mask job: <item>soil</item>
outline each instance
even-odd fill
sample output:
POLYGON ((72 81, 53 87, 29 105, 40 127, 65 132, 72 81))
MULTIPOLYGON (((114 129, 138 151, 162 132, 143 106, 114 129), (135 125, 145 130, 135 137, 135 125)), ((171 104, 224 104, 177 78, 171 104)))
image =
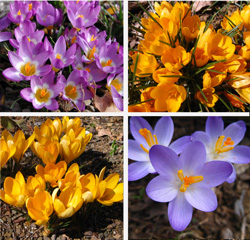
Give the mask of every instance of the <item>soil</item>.
MULTIPOLYGON (((43 226, 38 226, 33 222, 27 222, 22 213, 18 212, 22 209, 15 209, 1 200, 0 205, 1 209, 0 230, 0 240, 10 240, 27 239, 66 240, 77 239, 108 240, 123 239, 123 202, 115 203, 109 207, 99 205, 99 208, 94 212, 84 221, 81 217, 76 214, 69 219, 73 222, 66 228, 63 228, 56 232, 52 233, 46 237, 43 236, 44 230, 43 226)), ((105 178, 112 173, 119 173, 120 178, 120 182, 123 182, 123 121, 122 117, 81 117, 82 124, 87 130, 93 134, 91 141, 87 144, 86 149, 83 154, 70 164, 77 162, 79 166, 84 166, 81 169, 81 174, 86 174, 89 172, 99 175, 101 169, 106 165, 105 178)), ((35 126, 39 126, 46 121, 47 117, 14 117, 11 119, 7 117, 1 117, 1 131, 8 126, 8 130, 13 134, 19 129, 22 129, 27 137, 30 136, 35 126)), ((22 168, 22 172, 26 180, 29 175, 35 175, 35 167, 41 160, 34 156, 30 149, 25 154, 21 162, 22 168)), ((2 168, 1 189, 3 186, 3 180, 10 174, 2 168)), ((49 118, 54 120, 54 117, 49 118)))
MULTIPOLYGON (((129 182, 129 239, 218 239, 250 239, 250 164, 243 164, 239 165, 235 164, 237 175, 236 181, 231 184, 225 183, 214 189, 218 200, 218 208, 213 212, 204 212, 194 209, 193 217, 191 223, 184 231, 180 232, 174 231, 169 224, 167 213, 167 203, 163 203, 155 202, 146 195, 145 189, 150 180, 156 175, 150 175, 138 181, 129 182)), ((201 117, 197 118, 189 117, 173 117, 175 129, 172 141, 182 136, 189 135, 198 130, 204 131, 206 118, 201 117)), ((250 146, 250 121, 249 117, 242 118, 228 117, 223 118, 226 127, 230 123, 240 120, 245 120, 247 127, 245 137, 240 144, 250 146)), ((149 117, 147 119, 153 127, 159 118, 149 117)), ((133 139, 130 134, 129 138, 133 139)))

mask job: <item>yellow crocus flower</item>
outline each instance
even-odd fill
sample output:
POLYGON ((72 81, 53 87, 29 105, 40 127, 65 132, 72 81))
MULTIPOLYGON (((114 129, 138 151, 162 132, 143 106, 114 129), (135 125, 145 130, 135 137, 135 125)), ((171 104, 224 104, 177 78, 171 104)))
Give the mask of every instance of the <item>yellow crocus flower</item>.
POLYGON ((193 15, 195 16, 187 16, 184 20, 182 24, 182 33, 185 38, 186 41, 189 42, 196 38, 197 38, 198 34, 199 34, 200 26, 200 19, 198 15, 193 15))
POLYGON ((202 91, 206 97, 206 99, 205 99, 200 91, 197 92, 196 97, 200 102, 204 104, 208 107, 214 107, 215 103, 217 102, 219 98, 218 97, 214 92, 215 92, 215 89, 211 87, 207 87, 209 88, 203 88, 202 91), (207 102, 206 100, 207 98, 207 102))
POLYGON ((60 119, 58 118, 56 118, 52 121, 51 119, 47 119, 45 122, 45 124, 49 125, 47 126, 53 125, 53 126, 55 130, 55 134, 57 135, 58 139, 60 138, 63 130, 62 124, 60 119))
POLYGON ((16 152, 16 148, 13 142, 11 141, 7 141, 3 138, 1 138, 0 141, 0 170, 15 153, 16 152))
POLYGON ((63 128, 63 132, 64 130, 65 134, 68 134, 69 130, 72 129, 73 129, 75 133, 81 126, 81 121, 79 117, 73 119, 69 119, 69 117, 68 116, 64 116, 62 122, 63 128))
POLYGON ((36 125, 34 128, 35 136, 36 140, 42 144, 48 139, 52 141, 58 141, 58 137, 56 133, 55 126, 54 128, 53 124, 49 124, 43 123, 40 128, 40 130, 36 125))
POLYGON ((67 165, 65 161, 61 161, 56 164, 52 163, 47 164, 45 167, 40 166, 42 165, 37 165, 36 168, 37 175, 38 174, 46 180, 46 182, 49 182, 52 187, 57 187, 58 185, 58 180, 60 180, 64 175, 67 169, 67 165))
POLYGON ((58 218, 63 219, 71 217, 72 215, 80 209, 84 201, 82 197, 82 193, 80 189, 81 188, 73 188, 72 186, 68 186, 62 190, 58 198, 57 195, 59 188, 56 188, 53 192, 52 197, 53 199, 54 209, 58 217, 58 218))
POLYGON ((239 25, 241 25, 237 28, 240 30, 242 30, 243 26, 243 20, 240 13, 239 9, 238 9, 234 12, 233 12, 231 16, 226 15, 226 17, 224 17, 222 22, 221 23, 222 28, 228 31, 230 31, 235 27, 239 25), (229 18, 230 20, 230 21, 228 20, 229 18))
POLYGON ((28 177, 27 182, 27 187, 28 195, 31 197, 33 197, 35 193, 38 189, 44 191, 45 191, 45 187, 46 187, 44 178, 37 174, 36 173, 35 177, 31 176, 28 177))
POLYGON ((243 20, 243 24, 247 31, 249 31, 250 29, 250 17, 249 19, 250 11, 250 5, 246 5, 241 12, 241 16, 243 20))
POLYGON ((6 177, 4 183, 4 190, 0 189, 0 198, 7 203, 14 206, 18 207, 22 207, 25 203, 25 202, 28 197, 27 186, 25 182, 24 178, 21 172, 19 171, 18 171, 14 179, 11 177, 6 177))
POLYGON ((33 134, 26 140, 24 133, 20 130, 19 130, 15 133, 14 137, 6 130, 4 130, 2 134, 2 139, 3 137, 6 141, 7 142, 13 143, 13 144, 16 148, 15 155, 14 153, 13 159, 17 162, 18 162, 22 159, 23 155, 33 142, 35 138, 35 135, 33 134))
POLYGON ((28 211, 29 216, 34 220, 37 225, 45 225, 49 220, 50 216, 53 212, 53 201, 51 196, 49 192, 45 191, 37 191, 34 195, 34 197, 30 197, 28 198, 26 203, 26 207, 28 211))
POLYGON ((234 90, 240 95, 240 96, 243 100, 249 104, 250 104, 250 87, 245 87, 247 88, 239 88, 234 90))
POLYGON ((172 68, 173 69, 167 68, 159 68, 161 69, 157 69, 153 74, 153 78, 155 82, 160 83, 173 83, 177 82, 179 78, 177 77, 167 77, 170 76, 177 75, 182 76, 181 72, 176 69, 172 68))

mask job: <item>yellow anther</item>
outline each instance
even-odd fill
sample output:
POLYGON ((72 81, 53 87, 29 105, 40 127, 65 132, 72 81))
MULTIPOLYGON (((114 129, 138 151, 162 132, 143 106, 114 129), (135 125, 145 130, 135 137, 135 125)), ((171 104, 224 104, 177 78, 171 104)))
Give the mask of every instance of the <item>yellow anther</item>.
POLYGON ((94 58, 94 54, 96 51, 96 46, 94 46, 90 51, 88 55, 87 56, 88 59, 90 60, 94 58))
POLYGON ((78 15, 77 18, 84 18, 83 15, 78 15))
POLYGON ((27 63, 22 66, 21 66, 20 70, 23 75, 27 76, 31 76, 35 74, 36 70, 36 69, 35 65, 34 65, 29 62, 27 63))
POLYGON ((19 16, 21 15, 21 11, 19 10, 17 13, 18 17, 19 16))
POLYGON ((59 54, 57 53, 56 57, 57 59, 61 59, 61 54, 59 54))
POLYGON ((225 137, 226 136, 220 136, 217 141, 215 147, 215 153, 219 154, 222 153, 227 152, 233 149, 234 141, 231 140, 231 137, 227 137, 226 141, 223 142, 223 141, 225 137), (231 147, 229 146, 230 144, 231 146, 231 147))
POLYGON ((181 180, 182 184, 180 188, 181 193, 182 192, 185 192, 187 188, 188 187, 193 184, 196 183, 197 183, 203 180, 203 176, 202 175, 200 176, 191 176, 189 177, 185 176, 184 178, 183 170, 179 170, 177 174, 179 179, 181 180))
POLYGON ((90 41, 95 41, 97 37, 94 37, 94 35, 92 35, 90 41))
MULTIPOLYGON (((158 144, 157 136, 155 135, 152 136, 152 134, 149 129, 148 131, 145 127, 144 129, 140 129, 139 132, 144 138, 146 141, 149 147, 153 147, 151 146, 156 145, 158 144)), ((143 150, 148 153, 149 152, 142 144, 140 145, 143 150)))
POLYGON ((75 43, 77 37, 75 35, 71 40, 71 44, 75 43))
POLYGON ((27 6, 29 6, 29 11, 32 10, 32 6, 33 8, 32 3, 31 3, 27 6))
POLYGON ((48 94, 47 89, 43 88, 41 91, 41 98, 42 98, 48 94))

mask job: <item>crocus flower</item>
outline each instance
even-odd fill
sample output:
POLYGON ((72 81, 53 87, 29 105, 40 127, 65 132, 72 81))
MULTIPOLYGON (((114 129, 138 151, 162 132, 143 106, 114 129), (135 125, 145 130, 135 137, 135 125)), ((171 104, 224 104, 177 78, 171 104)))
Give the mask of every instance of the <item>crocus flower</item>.
POLYGON ((16 23, 21 23, 22 21, 30 19, 32 15, 32 11, 30 11, 29 4, 26 3, 22 1, 15 1, 12 3, 10 3, 10 12, 8 13, 8 17, 11 22, 16 23))
POLYGON ((150 162, 149 153, 150 148, 155 145, 159 145, 168 146, 178 154, 182 151, 183 147, 191 140, 191 136, 185 136, 177 140, 170 144, 174 131, 174 127, 172 119, 169 117, 162 117, 156 124, 154 130, 146 120, 140 117, 131 117, 130 122, 130 129, 131 133, 135 140, 129 140, 128 145, 128 157, 136 162, 129 165, 128 170, 128 181, 134 181, 140 179, 147 175, 149 173, 156 173, 156 171, 150 162))
POLYGON ((102 46, 98 55, 96 54, 94 54, 96 60, 96 64, 98 68, 107 73, 117 73, 117 68, 121 67, 121 66, 123 63, 123 53, 117 53, 118 51, 118 43, 116 42, 113 43, 107 46, 107 44, 102 46))
POLYGON ((68 66, 74 62, 75 56, 74 56, 76 49, 76 44, 73 44, 67 51, 66 48, 66 44, 64 36, 60 36, 57 41, 54 47, 54 50, 51 49, 53 49, 52 46, 49 41, 45 37, 45 48, 49 51, 51 52, 50 59, 51 62, 55 71, 59 71, 58 70, 68 66))
POLYGON ((53 28, 53 26, 60 26, 62 22, 63 16, 63 12, 61 9, 57 9, 52 6, 51 4, 46 1, 42 1, 38 7, 36 11, 36 19, 39 24, 46 27, 53 28))
POLYGON ((51 196, 49 192, 45 191, 37 191, 34 195, 34 197, 29 197, 26 203, 26 207, 28 211, 29 216, 34 220, 37 222, 34 222, 38 225, 45 225, 49 220, 50 216, 53 212, 53 201, 51 196))
POLYGON ((13 142, 9 142, 5 140, 7 139, 1 138, 0 141, 0 169, 4 166, 11 157, 15 154, 16 150, 16 148, 13 142))
POLYGON ((59 138, 56 130, 53 124, 51 124, 43 123, 40 128, 40 129, 36 126, 35 125, 34 130, 36 141, 37 139, 39 143, 44 144, 47 140, 54 141, 58 141, 59 138))
POLYGON ((200 19, 198 15, 193 15, 195 16, 188 16, 183 20, 182 27, 182 33, 187 41, 189 42, 194 39, 197 38, 199 32, 200 26, 200 19))
POLYGON ((197 91, 196 95, 195 97, 203 104, 204 104, 209 107, 214 107, 215 103, 217 102, 219 98, 217 94, 215 94, 215 89, 212 87, 206 87, 208 88, 204 88, 200 91, 197 91), (202 90, 203 94, 201 92, 202 90), (204 97, 205 95, 206 99, 204 97))
POLYGON ((8 144, 13 145, 17 148, 16 149, 15 154, 11 157, 17 162, 19 162, 22 158, 24 154, 34 141, 35 137, 35 135, 33 134, 26 140, 25 136, 23 132, 24 131, 19 130, 15 133, 14 137, 6 130, 4 130, 2 134, 2 138, 4 138, 7 143, 8 141, 8 144))
POLYGON ((58 140, 61 136, 63 130, 62 128, 62 124, 60 119, 58 118, 53 119, 55 120, 47 119, 45 122, 45 124, 51 127, 52 128, 54 128, 54 134, 56 134, 58 138, 58 140))
POLYGON ((35 177, 31 176, 28 177, 27 182, 27 189, 29 197, 33 197, 36 192, 39 191, 45 191, 45 187, 46 188, 44 177, 43 179, 40 175, 36 174, 35 177))
MULTIPOLYGON (((246 130, 246 126, 244 121, 238 121, 233 123, 229 125, 224 129, 224 123, 221 117, 208 117, 206 123, 206 127, 205 132, 201 131, 197 131, 192 135, 192 139, 196 141, 201 141, 205 145, 206 149, 206 161, 210 162, 215 160, 218 161, 226 161, 230 163, 234 163, 243 164, 250 163, 250 147, 246 146, 237 146, 243 138, 245 134, 246 130)), ((230 183, 234 181, 236 177, 235 170, 233 166, 233 172, 227 181, 230 183)))
POLYGON ((15 176, 15 180, 11 177, 6 177, 4 181, 4 190, 0 189, 0 198, 7 203, 14 206, 18 207, 22 207, 25 203, 26 200, 28 196, 27 187, 23 176, 21 172, 19 170, 15 176))
POLYGON ((28 20, 24 20, 26 21, 21 22, 19 26, 20 27, 15 28, 14 32, 15 34, 15 38, 17 39, 10 39, 10 43, 13 47, 18 48, 19 48, 19 44, 24 36, 26 36, 31 45, 32 44, 36 45, 41 42, 44 36, 44 31, 40 30, 36 30, 36 24, 28 20))
POLYGON ((250 11, 250 7, 249 5, 245 5, 241 12, 241 18, 242 16, 244 26, 248 32, 250 29, 250 21, 249 17, 250 11))
POLYGON ((82 70, 85 70, 89 72, 87 81, 91 84, 91 83, 95 83, 103 80, 107 77, 107 73, 104 72, 97 67, 96 62, 93 62, 85 66, 83 66, 82 70))
POLYGON ((123 72, 117 75, 115 74, 110 74, 107 80, 107 89, 111 92, 114 103, 119 110, 122 111, 123 111, 123 72))
POLYGON ((39 54, 34 56, 29 42, 27 38, 27 37, 24 36, 21 41, 19 45, 18 53, 16 53, 9 51, 8 54, 9 59, 13 67, 7 69, 3 71, 3 76, 8 79, 15 81, 30 80, 32 76, 43 76, 49 73, 52 67, 48 65, 44 65, 44 64, 48 58, 49 54, 49 52, 45 51, 39 54))
POLYGON ((72 215, 80 209, 84 201, 82 197, 82 193, 80 188, 74 188, 71 186, 69 186, 61 190, 59 197, 57 194, 60 188, 56 188, 53 192, 52 197, 53 199, 54 209, 58 217, 58 218, 63 219, 71 217, 72 215))
POLYGON ((36 168, 36 170, 37 174, 38 174, 46 180, 46 182, 49 182, 52 187, 57 187, 58 185, 58 180, 60 180, 64 175, 67 169, 67 165, 65 161, 61 161, 56 164, 54 163, 50 163, 43 167, 41 165, 37 165, 36 168))
POLYGON ((71 101, 73 106, 77 108, 80 112, 81 111, 85 110, 85 105, 84 101, 92 98, 93 96, 92 92, 91 91, 87 89, 88 84, 87 80, 89 75, 88 71, 82 71, 82 73, 78 70, 74 69, 70 74, 67 81, 63 75, 61 75, 60 80, 65 87, 64 86, 63 94, 62 98, 68 101, 71 101))
POLYGON ((26 88, 22 90, 21 89, 20 95, 27 101, 32 103, 35 109, 40 109, 44 107, 52 111, 57 110, 59 107, 58 103, 55 98, 62 92, 63 88, 64 87, 62 83, 58 81, 55 85, 54 82, 55 75, 54 71, 50 71, 47 75, 42 78, 40 78, 37 76, 33 76, 31 79, 31 88, 26 88))
POLYGON ((72 119, 68 118, 70 117, 64 116, 62 120, 63 128, 63 130, 67 135, 71 128, 75 132, 80 129, 82 122, 81 124, 81 119, 78 117, 72 119))
POLYGON ((148 196, 155 201, 162 202, 169 202, 168 209, 168 216, 170 223, 174 230, 179 231, 183 231, 189 224, 192 218, 193 207, 205 212, 209 212, 214 211, 217 207, 217 199, 215 193, 211 188, 219 185, 226 181, 232 172, 232 167, 228 162, 217 161, 206 163, 206 151, 204 145, 200 142, 196 141, 188 144, 183 150, 180 157, 172 150, 164 146, 156 145, 151 148, 149 152, 150 158, 153 166, 160 175, 156 177, 147 185, 146 191, 148 196))
POLYGON ((64 1, 64 3, 67 9, 68 17, 72 25, 76 28, 80 30, 83 27, 89 27, 95 24, 98 19, 98 17, 101 7, 94 2, 82 1, 64 1))

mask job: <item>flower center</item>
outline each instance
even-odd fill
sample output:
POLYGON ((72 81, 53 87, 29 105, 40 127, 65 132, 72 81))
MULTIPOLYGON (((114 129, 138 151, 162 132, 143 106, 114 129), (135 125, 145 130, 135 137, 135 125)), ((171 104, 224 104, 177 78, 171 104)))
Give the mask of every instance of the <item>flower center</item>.
POLYGON ((38 89, 36 92, 35 96, 37 100, 37 101, 42 102, 47 102, 49 100, 50 96, 50 95, 49 91, 45 88, 41 89, 38 89))
POLYGON ((32 6, 33 8, 32 3, 31 3, 27 6, 29 6, 29 11, 32 10, 32 6))
POLYGON ((61 59, 62 55, 58 53, 57 53, 56 57, 57 59, 61 59))
POLYGON ((94 35, 92 35, 90 41, 95 41, 97 37, 94 37, 94 35))
POLYGON ((203 176, 202 175, 200 176, 191 176, 189 177, 185 176, 184 178, 183 170, 179 170, 178 172, 178 176, 182 183, 182 184, 180 188, 181 193, 182 192, 185 192, 187 189, 191 184, 199 182, 203 180, 203 176))
POLYGON ((77 18, 82 18, 83 19, 84 18, 83 15, 78 15, 77 18))
POLYGON ((227 137, 226 139, 227 140, 223 142, 223 141, 225 137, 226 136, 220 136, 217 141, 215 147, 215 152, 218 154, 230 151, 231 150, 235 147, 231 146, 234 145, 234 141, 231 140, 231 137, 227 137))
POLYGON ((122 90, 122 85, 119 80, 120 79, 114 79, 111 83, 109 87, 108 85, 106 86, 109 91, 111 91, 111 85, 113 85, 118 92, 121 92, 122 90))
POLYGON ((18 17, 19 16, 21 15, 21 11, 19 10, 17 13, 18 17))
POLYGON ((108 61, 104 62, 101 63, 102 67, 111 66, 112 62, 112 60, 110 58, 108 61))
POLYGON ((65 95, 69 98, 74 100, 76 99, 78 95, 77 90, 77 86, 76 86, 69 85, 65 87, 65 95))
POLYGON ((30 62, 29 62, 25 64, 20 68, 21 73, 26 76, 31 76, 35 74, 36 70, 36 68, 34 64, 30 64, 30 62))
POLYGON ((71 43, 71 44, 75 43, 77 37, 75 35, 73 38, 72 36, 71 43))
MULTIPOLYGON (((157 136, 155 135, 152 136, 152 134, 149 129, 148 131, 145 127, 144 129, 140 129, 139 132, 144 138, 146 141, 149 147, 153 147, 151 146, 156 145, 158 144, 157 136)), ((140 144, 141 148, 146 152, 149 153, 149 150, 145 148, 142 144, 140 144)))

